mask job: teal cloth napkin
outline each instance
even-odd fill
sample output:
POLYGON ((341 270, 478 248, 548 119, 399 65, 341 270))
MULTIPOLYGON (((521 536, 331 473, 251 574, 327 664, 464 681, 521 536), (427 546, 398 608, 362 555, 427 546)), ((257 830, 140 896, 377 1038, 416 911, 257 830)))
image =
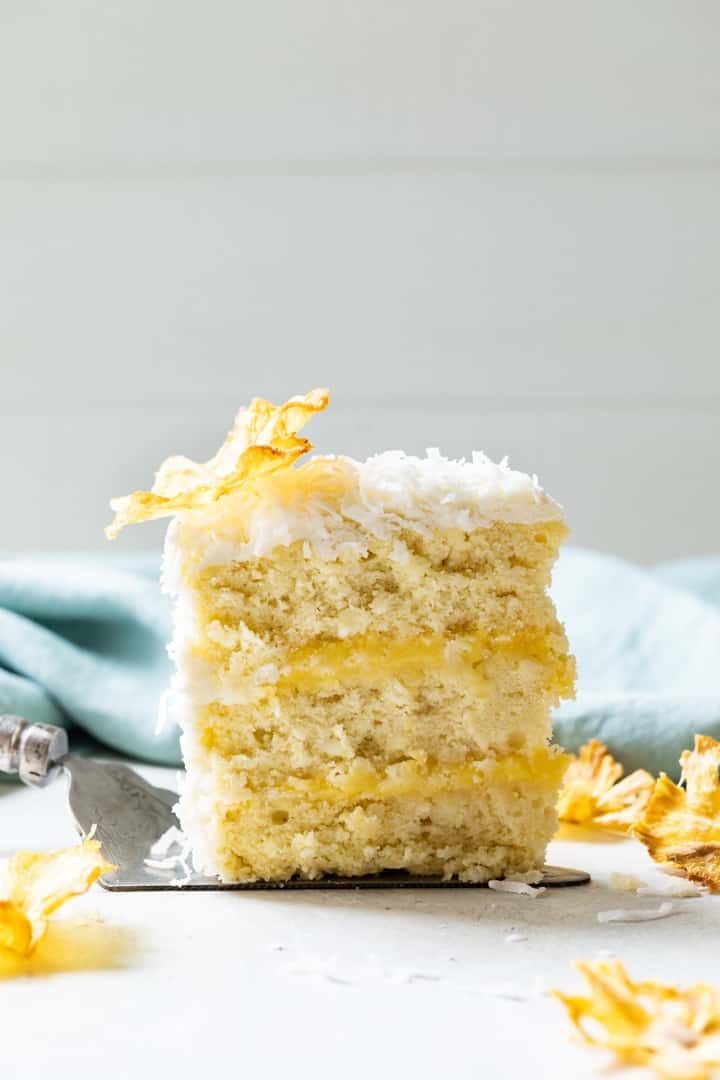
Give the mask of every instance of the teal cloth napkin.
MULTIPOLYGON (((685 560, 643 569, 597 552, 566 548, 556 568, 552 591, 579 664, 578 698, 558 709, 555 728, 559 742, 573 750, 593 735, 605 741, 628 770, 640 766, 677 775, 677 758, 698 731, 720 739, 720 558, 685 560)), ((157 556, 115 556, 109 557, 25 557, 0 560, 0 712, 15 712, 29 719, 75 727, 116 750, 149 761, 179 764, 178 731, 171 729, 156 733, 159 700, 171 673, 165 647, 171 632, 169 605, 157 586, 157 556)))
POLYGON ((178 732, 175 728, 156 733, 159 701, 172 673, 166 647, 172 633, 169 605, 158 589, 158 556, 95 557, 37 556, 0 559, 0 713, 16 713, 31 721, 74 727, 87 734, 116 750, 151 762, 180 764, 178 732))
POLYGON ((628 771, 642 766, 655 774, 662 770, 675 777, 679 773, 678 758, 683 749, 692 746, 695 733, 703 733, 720 740, 720 558, 685 559, 643 569, 613 557, 572 547, 562 553, 554 577, 552 592, 578 662, 578 689, 576 701, 563 703, 555 719, 556 739, 573 751, 593 736, 603 740, 628 771))

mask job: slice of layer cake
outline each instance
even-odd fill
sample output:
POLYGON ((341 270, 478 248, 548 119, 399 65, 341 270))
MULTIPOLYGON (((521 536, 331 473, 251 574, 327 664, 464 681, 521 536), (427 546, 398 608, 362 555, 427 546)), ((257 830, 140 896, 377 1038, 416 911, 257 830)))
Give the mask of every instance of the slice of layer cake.
POLYGON ((199 868, 229 881, 275 880, 329 874, 366 875, 390 868, 473 881, 536 871, 556 826, 555 803, 566 760, 551 744, 551 708, 573 692, 574 664, 547 590, 559 545, 566 535, 561 509, 527 476, 475 453, 470 461, 449 461, 433 450, 421 459, 390 451, 361 463, 345 457, 317 457, 297 467, 293 463, 312 446, 296 433, 328 400, 327 392, 317 391, 278 408, 258 399, 242 411, 219 454, 204 466, 176 457, 163 464, 152 491, 113 501, 117 514, 110 536, 132 521, 173 514, 165 549, 164 586, 175 598, 173 713, 180 724, 187 777, 178 811, 199 868))

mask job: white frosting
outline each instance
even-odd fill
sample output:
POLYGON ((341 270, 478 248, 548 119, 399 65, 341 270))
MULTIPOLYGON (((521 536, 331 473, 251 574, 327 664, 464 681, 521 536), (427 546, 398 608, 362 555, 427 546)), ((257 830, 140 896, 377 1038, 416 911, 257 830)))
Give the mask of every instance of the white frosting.
POLYGON ((385 517, 395 518, 399 527, 473 529, 497 520, 528 523, 562 517, 562 508, 545 494, 535 477, 510 469, 506 459, 497 465, 480 452, 474 452, 470 461, 446 459, 437 449, 428 449, 425 459, 409 456, 400 451, 391 451, 369 458, 365 463, 355 464, 359 485, 342 510, 375 534, 383 527, 385 517))
MULTIPOLYGON (((315 458, 302 468, 269 477, 253 495, 229 495, 209 511, 182 514, 169 529, 165 554, 164 582, 168 591, 176 592, 179 581, 179 552, 193 550, 200 555, 202 566, 268 556, 276 548, 302 540, 306 556, 334 560, 347 552, 365 553, 368 534, 381 539, 393 539, 401 530, 410 529, 426 534, 438 529, 457 528, 468 531, 497 522, 528 523, 563 519, 562 508, 541 489, 536 477, 511 469, 505 459, 498 465, 479 452, 473 453, 471 460, 449 460, 432 448, 423 459, 390 450, 361 463, 348 458, 315 458), (303 485, 300 476, 320 475, 324 466, 343 481, 333 489, 319 484, 315 490, 311 478, 303 485)), ((402 555, 402 541, 398 539, 398 556, 402 555)))

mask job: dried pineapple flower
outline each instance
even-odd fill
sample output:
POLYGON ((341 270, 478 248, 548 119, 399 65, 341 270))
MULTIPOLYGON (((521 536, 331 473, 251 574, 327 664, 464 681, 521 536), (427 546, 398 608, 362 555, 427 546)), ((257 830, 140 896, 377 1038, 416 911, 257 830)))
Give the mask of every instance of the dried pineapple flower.
POLYGON ((114 539, 125 526, 211 505, 219 499, 277 471, 289 468, 300 457, 314 448, 308 440, 298 437, 297 433, 316 413, 325 409, 329 401, 328 390, 317 389, 302 397, 294 397, 281 406, 275 406, 263 399, 254 399, 250 406, 239 411, 233 427, 220 450, 211 460, 204 464, 179 456, 170 457, 161 465, 151 492, 141 491, 111 500, 111 507, 116 512, 114 520, 105 532, 109 539, 114 539))
POLYGON ((622 775, 623 771, 622 766, 613 758, 604 744, 595 738, 580 749, 578 756, 572 760, 566 772, 558 803, 558 813, 561 820, 576 823, 583 823, 591 820, 595 817, 599 798, 603 796, 622 775))
POLYGON ((19 852, 6 862, 0 892, 0 947, 28 956, 46 932, 48 917, 69 899, 87 892, 98 877, 115 868, 102 857, 100 842, 90 838, 75 847, 48 852, 19 852))
POLYGON ((593 823, 609 828, 625 831, 629 829, 648 801, 654 782, 652 776, 644 770, 637 770, 621 781, 624 769, 612 756, 605 745, 597 739, 592 739, 580 749, 578 756, 573 759, 566 773, 558 802, 558 813, 561 821, 579 824, 593 823))
POLYGON ((713 891, 720 892, 720 784, 718 778, 720 763, 720 743, 707 736, 696 734, 694 749, 683 751, 680 760, 684 788, 675 784, 664 773, 659 776, 644 812, 633 828, 633 834, 644 843, 655 861, 672 865, 694 882, 708 886, 713 891))
POLYGON ((565 1005, 572 1022, 582 1038, 589 1045, 606 1048, 614 1052, 619 1064, 647 1066, 665 1080, 710 1080, 720 1065, 720 997, 713 987, 698 984, 683 990, 652 982, 634 983, 619 960, 577 964, 590 987, 590 996, 570 995, 552 991, 565 1005), (593 1023, 588 1031, 588 1021, 593 1023))
POLYGON ((638 769, 612 786, 608 791, 597 799, 597 815, 594 820, 596 824, 606 828, 622 831, 629 831, 647 806, 655 783, 653 776, 645 769, 638 769))

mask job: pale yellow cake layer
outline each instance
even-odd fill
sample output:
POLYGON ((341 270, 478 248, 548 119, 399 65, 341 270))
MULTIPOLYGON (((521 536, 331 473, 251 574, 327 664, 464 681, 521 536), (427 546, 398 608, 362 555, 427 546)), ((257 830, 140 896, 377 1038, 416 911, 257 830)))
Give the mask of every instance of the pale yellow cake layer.
POLYGON ((528 750, 545 744, 551 735, 550 702, 556 697, 544 691, 544 669, 528 664, 522 667, 506 662, 506 667, 480 697, 465 679, 454 680, 449 676, 407 685, 398 680, 376 680, 374 685, 352 686, 333 691, 300 691, 278 699, 272 690, 251 705, 212 704, 195 707, 193 726, 203 747, 227 757, 242 757, 247 768, 259 771, 282 767, 299 772, 324 764, 340 763, 359 757, 377 764, 407 758, 423 761, 430 757, 449 764, 472 756, 528 750))
POLYGON ((444 768, 404 762, 380 771, 364 767, 313 778, 281 777, 255 792, 221 760, 213 761, 203 783, 196 776, 180 807, 182 825, 203 838, 203 865, 227 880, 284 879, 293 875, 314 878, 330 872, 351 875, 371 874, 390 868, 483 882, 492 877, 535 870, 542 864, 545 848, 557 824, 555 809, 556 792, 568 759, 547 749, 528 756, 520 755, 444 768), (204 818, 196 819, 198 807, 204 808, 204 818))
POLYGON ((557 625, 553 604, 546 593, 553 562, 567 530, 561 522, 526 525, 497 522, 469 533, 454 529, 426 536, 405 529, 393 541, 367 537, 367 555, 351 553, 332 561, 306 557, 301 542, 277 550, 272 557, 199 568, 189 554, 183 580, 196 596, 199 632, 213 641, 213 630, 242 628, 245 632, 239 640, 226 639, 231 648, 251 654, 256 650, 259 663, 271 661, 273 648, 301 649, 312 639, 330 640, 377 631, 404 639, 429 634, 474 632, 480 628, 493 628, 496 633, 511 635, 524 626, 557 625), (263 645, 270 650, 262 660, 263 645))

